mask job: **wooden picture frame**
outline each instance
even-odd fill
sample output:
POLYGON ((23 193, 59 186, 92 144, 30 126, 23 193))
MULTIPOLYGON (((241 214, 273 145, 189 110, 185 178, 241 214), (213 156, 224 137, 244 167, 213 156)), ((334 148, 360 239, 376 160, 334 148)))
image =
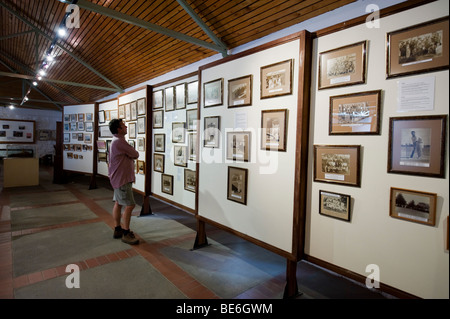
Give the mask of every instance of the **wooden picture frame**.
POLYGON ((184 143, 185 141, 185 122, 172 122, 172 143, 184 143))
POLYGON ((126 121, 130 121, 131 119, 131 103, 126 103, 124 107, 125 109, 125 119, 126 121))
POLYGON ((204 133, 203 146, 206 147, 215 148, 219 148, 220 140, 220 116, 210 116, 208 117, 204 117, 204 133))
POLYGON ((391 32, 387 34, 387 51, 386 78, 392 78, 396 77, 430 72, 442 70, 449 68, 449 16, 437 19, 398 30, 391 32))
POLYGON ((247 196, 248 174, 248 169, 228 166, 228 172, 227 195, 227 199, 247 206, 247 196))
POLYGON ((123 104, 119 105, 118 106, 118 119, 125 119, 125 105, 123 104))
POLYGON ((254 76, 250 75, 245 76, 228 80, 228 108, 248 106, 252 105, 252 82, 254 76))
POLYGON ((137 146, 138 144, 137 150, 143 152, 145 152, 145 137, 138 137, 137 140, 137 146))
POLYGON ((165 110, 166 112, 175 110, 175 94, 174 87, 172 86, 170 87, 166 88, 165 87, 164 92, 165 110))
POLYGON ((159 128, 163 128, 164 124, 164 111, 162 110, 156 110, 158 111, 153 111, 153 128, 157 129, 159 128))
POLYGON ((293 59, 283 61, 264 66, 260 68, 260 98, 263 99, 292 94, 293 82, 293 59))
POLYGON ((360 187, 361 183, 360 168, 360 145, 314 145, 314 181, 338 184, 350 186, 360 187))
POLYGON ((137 138, 136 137, 136 122, 132 122, 128 123, 128 129, 129 127, 128 134, 128 138, 133 139, 137 138))
POLYGON ((188 152, 189 160, 194 161, 196 161, 197 157, 198 150, 197 143, 197 133, 195 132, 190 132, 188 135, 188 152))
POLYGON ((433 177, 445 178, 445 158, 446 136, 446 129, 447 115, 433 115, 427 116, 393 117, 389 119, 388 169, 388 173, 392 173, 433 177))
POLYGON ((187 83, 187 104, 193 104, 198 103, 198 80, 187 83))
POLYGON ((186 111, 186 122, 187 130, 190 131, 196 131, 197 129, 197 123, 198 119, 197 118, 197 113, 198 115, 197 109, 189 109, 187 110, 186 111))
POLYGON ((137 173, 141 175, 145 175, 145 161, 139 160, 136 161, 137 165, 137 173))
POLYGON ((104 140, 98 140, 96 141, 97 147, 98 150, 103 150, 107 148, 106 141, 104 140))
POLYGON ((175 109, 177 110, 186 108, 186 83, 182 83, 175 86, 175 109))
POLYGON ((153 100, 153 109, 160 109, 164 107, 164 92, 161 88, 161 90, 154 91, 152 94, 153 100))
POLYGON ((156 172, 164 173, 165 161, 165 156, 164 154, 154 153, 153 156, 153 161, 154 165, 153 166, 153 170, 156 172))
POLYGON ((137 133, 140 134, 145 134, 146 132, 146 128, 145 121, 146 123, 146 118, 145 116, 143 117, 138 117, 137 120, 136 124, 137 126, 137 133))
POLYGON ((204 107, 211 107, 216 106, 223 105, 223 94, 224 78, 214 80, 210 81, 203 84, 203 92, 204 104, 203 102, 204 107))
POLYGON ((435 226, 436 220, 436 213, 437 193, 432 193, 391 187, 390 192, 390 206, 389 215, 392 217, 433 226, 435 226))
POLYGON ((242 161, 246 162, 250 161, 250 153, 251 131, 239 131, 237 132, 227 132, 227 141, 226 158, 229 160, 238 161, 242 161))
POLYGON ((171 195, 173 195, 173 175, 163 174, 161 176, 161 192, 164 193, 171 195))
POLYGON ((319 190, 319 214, 330 217, 346 221, 350 221, 351 207, 351 196, 343 194, 321 190, 319 190))
POLYGON ((381 105, 381 90, 375 90, 373 91, 362 92, 335 96, 330 96, 329 125, 329 135, 380 135, 380 127, 381 115, 380 111, 381 105))
POLYGON ((319 64, 318 87, 319 90, 323 89, 341 87, 366 83, 367 41, 362 41, 360 42, 319 53, 319 64))
POLYGON ((196 191, 196 180, 197 176, 196 175, 196 171, 188 169, 184 169, 184 189, 195 193, 196 191))
POLYGON ((63 143, 70 143, 70 133, 64 133, 63 136, 63 143))
POLYGON ((145 97, 143 98, 137 99, 137 115, 140 116, 145 115, 146 113, 146 99, 145 97))
POLYGON ((164 133, 160 133, 158 134, 154 134, 154 151, 157 152, 165 152, 165 135, 164 133))
POLYGON ((176 166, 187 167, 188 158, 188 154, 187 146, 181 145, 174 145, 174 165, 176 166))
POLYGON ((287 141, 287 109, 276 109, 274 110, 263 110, 261 113, 261 149, 265 150, 276 151, 286 151, 287 141))
POLYGON ((131 114, 130 119, 133 120, 137 120, 137 101, 134 101, 130 102, 130 108, 131 114))

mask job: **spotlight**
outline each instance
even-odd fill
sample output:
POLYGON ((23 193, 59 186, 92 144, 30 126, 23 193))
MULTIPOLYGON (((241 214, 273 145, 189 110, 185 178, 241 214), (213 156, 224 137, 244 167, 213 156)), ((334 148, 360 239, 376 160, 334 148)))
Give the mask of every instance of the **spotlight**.
POLYGON ((45 71, 41 69, 39 72, 39 73, 41 76, 45 76, 46 74, 46 72, 45 71))
POLYGON ((64 37, 66 35, 66 31, 65 29, 61 27, 61 28, 58 29, 58 34, 60 37, 64 37))
POLYGON ((38 82, 37 81, 33 81, 33 85, 36 86, 38 85, 38 82))

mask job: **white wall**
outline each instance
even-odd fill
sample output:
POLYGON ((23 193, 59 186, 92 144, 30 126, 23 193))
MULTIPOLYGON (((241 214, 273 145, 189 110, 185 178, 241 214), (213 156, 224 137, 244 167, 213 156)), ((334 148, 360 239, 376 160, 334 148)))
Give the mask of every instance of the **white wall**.
POLYGON ((362 184, 360 188, 313 182, 313 163, 312 154, 309 163, 309 185, 306 241, 306 254, 367 277, 366 266, 370 264, 378 264, 380 271, 380 282, 423 298, 449 298, 449 259, 448 252, 445 248, 446 232, 446 219, 448 215, 449 200, 448 161, 448 133, 446 146, 445 179, 395 174, 387 173, 389 117, 424 115, 449 114, 449 96, 448 92, 449 78, 448 70, 385 80, 386 60, 385 53, 386 33, 448 15, 448 1, 438 1, 430 4, 382 19, 379 29, 368 29, 365 24, 319 38, 314 41, 311 108, 310 147, 311 155, 314 144, 357 144, 362 146, 362 184), (377 136, 328 136, 329 96, 382 89, 381 134, 377 136), (318 53, 361 41, 368 40, 368 74, 367 84, 317 91, 318 53), (390 187, 395 187, 435 193, 438 195, 436 225, 432 226, 396 219, 389 216, 389 205, 390 187), (397 81, 431 76, 436 79, 434 110, 418 112, 397 112, 397 81), (350 223, 319 215, 319 193, 320 189, 351 195, 354 200, 350 223))

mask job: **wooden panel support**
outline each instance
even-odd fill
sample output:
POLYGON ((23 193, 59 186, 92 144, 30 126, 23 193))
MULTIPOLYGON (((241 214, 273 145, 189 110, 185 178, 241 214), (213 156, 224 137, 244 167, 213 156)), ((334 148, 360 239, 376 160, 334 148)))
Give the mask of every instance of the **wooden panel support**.
POLYGON ((303 294, 298 290, 297 280, 296 278, 297 262, 292 260, 287 259, 286 274, 286 284, 284 292, 283 299, 291 299, 299 296, 303 294))
POLYGON ((150 203, 150 197, 147 195, 143 195, 143 203, 139 217, 140 216, 142 216, 153 215, 153 214, 150 203))
POLYGON ((207 239, 205 227, 205 222, 198 219, 197 220, 197 234, 195 240, 194 245, 192 250, 198 249, 209 245, 207 239))

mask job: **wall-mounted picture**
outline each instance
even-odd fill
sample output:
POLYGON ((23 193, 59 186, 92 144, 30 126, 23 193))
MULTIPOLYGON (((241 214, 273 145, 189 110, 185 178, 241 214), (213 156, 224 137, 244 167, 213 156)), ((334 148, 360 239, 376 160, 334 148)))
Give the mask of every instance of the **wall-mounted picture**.
POLYGON ((262 111, 261 122, 261 149, 265 150, 280 151, 286 151, 287 123, 287 109, 281 109, 277 110, 266 110, 262 111))
POLYGON ((132 123, 128 123, 128 137, 131 139, 135 139, 136 137, 136 122, 130 122, 132 123))
POLYGON ((145 98, 141 98, 136 101, 137 103, 137 115, 145 115, 146 113, 146 98, 144 97, 145 98))
POLYGON ((135 140, 128 140, 128 144, 134 148, 135 149, 136 149, 136 145, 135 140))
POLYGON ((98 126, 99 130, 98 138, 99 137, 113 137, 113 136, 110 130, 108 125, 101 125, 103 126, 98 126))
POLYGON ((197 134, 193 132, 192 132, 188 134, 188 152, 189 160, 194 161, 196 161, 197 157, 198 150, 197 145, 197 134))
POLYGON ((252 105, 252 75, 245 76, 229 80, 228 81, 228 108, 246 106, 252 105))
POLYGON ((261 81, 260 86, 260 97, 261 99, 274 97, 279 96, 292 94, 293 76, 293 59, 283 61, 268 65, 260 68, 260 75, 261 81))
POLYGON ((164 92, 165 104, 165 110, 168 111, 172 111, 175 109, 174 88, 175 87, 167 87, 169 88, 165 88, 164 92))
POLYGON ((106 141, 104 140, 98 140, 96 141, 97 147, 99 150, 103 150, 106 149, 106 141))
POLYGON ((97 154, 97 158, 98 162, 107 162, 107 153, 105 152, 98 152, 97 154))
POLYGON ((77 122, 77 130, 80 131, 84 131, 85 129, 84 122, 77 122))
POLYGON ((446 130, 447 115, 435 115, 431 116, 394 117, 390 118, 389 131, 388 162, 388 173, 395 173, 402 174, 444 178, 445 160, 446 130))
POLYGON ((180 84, 175 86, 175 108, 178 109, 182 109, 186 108, 186 84, 184 83, 180 84))
POLYGON ((248 169, 228 166, 228 176, 227 195, 227 199, 245 205, 247 204, 247 195, 248 173, 248 169))
POLYGON ((118 118, 121 119, 125 119, 125 108, 124 104, 120 105, 118 107, 118 118))
POLYGON ((203 85, 204 91, 203 89, 204 99, 204 107, 209 107, 222 105, 223 103, 223 78, 222 78, 204 83, 203 85))
POLYGON ((173 175, 163 174, 161 176, 161 191, 164 193, 171 195, 173 195, 173 175))
POLYGON ((85 122, 85 131, 88 132, 93 132, 94 130, 93 126, 93 122, 85 122))
POLYGON ((165 156, 166 155, 162 154, 155 153, 154 156, 154 165, 153 169, 154 171, 164 173, 164 164, 165 156))
POLYGON ((86 113, 86 121, 93 121, 93 113, 86 113))
POLYGON ((87 143, 91 143, 92 141, 92 134, 84 134, 84 142, 87 143))
POLYGON ((187 103, 190 104, 198 103, 198 81, 192 81, 194 82, 189 82, 187 85, 187 103))
POLYGON ((188 109, 190 110, 186 110, 186 118, 187 130, 189 131, 193 131, 197 130, 197 109, 188 109))
POLYGON ((184 172, 184 189, 192 192, 196 192, 196 171, 191 170, 189 169, 185 169, 184 172))
POLYGON ((164 112, 163 110, 153 111, 153 128, 163 128, 164 120, 164 112))
POLYGON ((360 172, 360 145, 314 145, 314 181, 319 182, 323 182, 360 187, 361 183, 360 172))
POLYGON ((78 122, 84 122, 85 120, 85 114, 83 113, 79 113, 78 116, 78 122))
POLYGON ((163 105, 164 91, 162 90, 158 90, 154 92, 153 93, 153 109, 158 109, 163 108, 164 104, 163 105))
POLYGON ((143 175, 145 175, 145 161, 139 160, 136 161, 137 165, 137 173, 143 175))
POLYGON ((63 139, 63 143, 70 143, 70 133, 64 133, 63 139))
POLYGON ((435 225, 436 217, 436 211, 437 193, 432 193, 391 187, 390 196, 390 216, 392 217, 433 226, 435 225))
POLYGON ((146 132, 145 121, 146 118, 144 117, 139 117, 137 120, 137 133, 140 134, 144 134, 146 132))
POLYGON ((112 110, 109 110, 109 120, 116 119, 118 119, 118 110, 116 109, 112 110))
POLYGON ((186 146, 178 145, 174 145, 174 165, 176 166, 187 167, 188 156, 187 152, 187 148, 186 146))
POLYGON ((130 104, 131 118, 131 120, 136 120, 137 118, 137 103, 136 101, 132 101, 130 104))
POLYGON ((159 133, 161 134, 154 134, 154 151, 157 152, 165 152, 165 134, 159 133))
POLYGON ((327 191, 319 190, 319 214, 343 220, 350 221, 351 203, 351 197, 348 195, 331 192, 327 191))
POLYGON ((319 63, 318 90, 322 89, 340 87, 366 83, 366 69, 367 53, 366 49, 367 45, 366 41, 356 43, 335 49, 319 53, 319 63))
POLYGON ((208 117, 204 117, 204 147, 218 148, 219 147, 220 137, 220 116, 212 116, 208 117))
POLYGON ((376 135, 380 134, 380 122, 381 118, 380 114, 381 94, 381 90, 374 91, 362 92, 329 97, 330 98, 329 125, 329 135, 376 135))
POLYGON ((138 137, 137 140, 138 147, 137 150, 143 152, 145 151, 145 137, 138 137))
POLYGON ((226 156, 228 160, 241 161, 246 161, 244 162, 250 161, 250 150, 251 132, 247 131, 241 131, 237 132, 227 132, 227 145, 226 156))
POLYGON ((185 141, 185 123, 183 122, 173 122, 172 125, 172 142, 175 143, 184 143, 185 141))
POLYGON ((125 119, 126 121, 130 121, 131 119, 131 105, 130 103, 126 103, 124 107, 125 109, 125 119))
POLYGON ((387 78, 423 73, 441 70, 449 68, 449 18, 447 17, 412 26, 399 30, 391 32, 387 34, 387 78))

